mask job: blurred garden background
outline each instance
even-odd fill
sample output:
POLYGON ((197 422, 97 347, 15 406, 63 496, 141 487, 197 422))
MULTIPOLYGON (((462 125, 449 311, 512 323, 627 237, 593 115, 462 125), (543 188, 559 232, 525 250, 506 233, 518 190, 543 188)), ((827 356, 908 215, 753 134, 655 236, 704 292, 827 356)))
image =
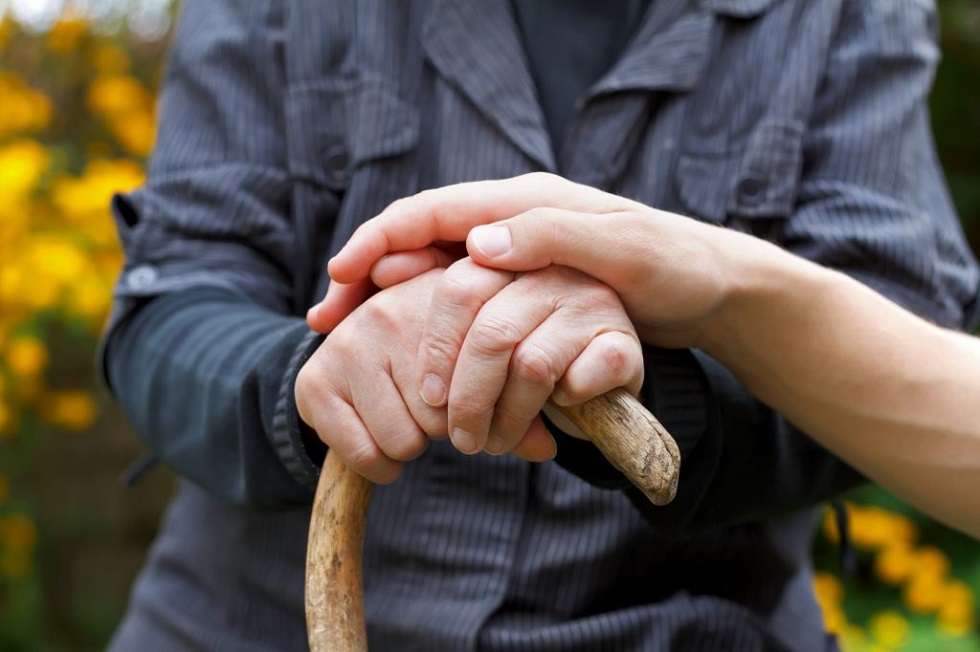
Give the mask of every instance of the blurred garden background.
MULTIPOLYGON (((139 186, 154 137, 154 105, 175 10, 172 0, 0 0, 0 652, 102 650, 124 607, 129 587, 171 491, 172 475, 164 468, 154 469, 133 487, 123 488, 118 476, 143 451, 131 430, 97 384, 92 364, 97 336, 107 314, 111 285, 122 262, 107 204, 113 192, 139 186)), ((979 651, 980 544, 939 525, 876 488, 869 486, 846 497, 857 564, 852 574, 841 573, 832 511, 813 549, 819 572, 815 587, 830 629, 841 633, 847 652, 870 650, 979 651)), ((940 0, 943 58, 932 100, 934 129, 952 193, 974 248, 980 251, 980 4, 975 0, 940 0)))

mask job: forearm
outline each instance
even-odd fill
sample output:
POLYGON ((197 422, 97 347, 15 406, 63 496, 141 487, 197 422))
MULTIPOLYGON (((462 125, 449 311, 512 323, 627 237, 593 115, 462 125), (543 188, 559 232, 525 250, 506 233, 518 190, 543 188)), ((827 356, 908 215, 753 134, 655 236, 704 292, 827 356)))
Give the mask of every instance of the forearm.
POLYGON ((974 499, 980 467, 980 344, 969 337, 936 327, 902 309, 866 287, 838 273, 808 263, 760 242, 738 252, 738 285, 722 310, 718 311, 703 334, 703 348, 724 363, 755 394, 827 448, 894 493, 956 527, 980 536, 980 511, 974 499))
POLYGON ((160 296, 125 318, 112 332, 106 347, 106 370, 115 395, 147 444, 167 464, 216 495, 238 504, 259 505, 306 502, 312 494, 286 469, 286 462, 312 467, 315 461, 306 457, 294 407, 283 404, 282 396, 291 397, 290 369, 298 352, 312 344, 310 334, 301 320, 279 315, 254 305, 221 289, 196 289, 160 296))

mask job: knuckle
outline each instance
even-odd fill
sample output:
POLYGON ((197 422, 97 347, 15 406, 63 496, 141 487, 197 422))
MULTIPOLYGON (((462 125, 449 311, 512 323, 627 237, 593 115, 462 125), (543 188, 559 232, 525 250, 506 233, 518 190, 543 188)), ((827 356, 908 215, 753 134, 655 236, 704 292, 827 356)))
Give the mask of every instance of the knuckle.
POLYGON ((568 182, 561 176, 551 173, 540 171, 535 171, 525 174, 526 178, 532 183, 539 186, 544 186, 556 188, 561 187, 568 182))
POLYGON ((456 359, 459 347, 458 343, 446 337, 430 334, 425 339, 420 346, 420 368, 427 372, 434 371, 438 374, 444 365, 449 364, 456 359))
POLYGON ((363 441, 347 450, 346 455, 342 454, 346 462, 351 468, 360 473, 366 474, 375 469, 384 458, 377 447, 371 441, 363 441))
POLYGON ((493 357, 511 351, 522 340, 522 334, 519 328, 511 321, 494 317, 488 317, 473 325, 468 336, 474 353, 481 357, 493 357))
POLYGON ((558 363, 553 356, 539 346, 531 344, 518 347, 512 359, 511 370, 513 374, 525 381, 535 384, 546 384, 553 385, 561 375, 558 363))
POLYGON ((406 461, 414 459, 425 450, 425 439, 417 433, 404 430, 387 440, 383 448, 384 452, 389 458, 400 461, 406 461))
POLYGON ((451 306, 470 307, 479 305, 479 298, 472 283, 470 283, 465 273, 466 269, 460 266, 459 262, 448 268, 441 276, 436 289, 436 294, 441 301, 451 306))
POLYGON ((599 359, 618 378, 624 378, 638 373, 642 374, 643 367, 642 354, 637 343, 625 335, 613 337, 602 337, 597 340, 599 359))
POLYGON ((499 410, 495 413, 491 433, 506 442, 512 448, 526 431, 530 422, 534 415, 523 415, 514 413, 507 411, 499 410))

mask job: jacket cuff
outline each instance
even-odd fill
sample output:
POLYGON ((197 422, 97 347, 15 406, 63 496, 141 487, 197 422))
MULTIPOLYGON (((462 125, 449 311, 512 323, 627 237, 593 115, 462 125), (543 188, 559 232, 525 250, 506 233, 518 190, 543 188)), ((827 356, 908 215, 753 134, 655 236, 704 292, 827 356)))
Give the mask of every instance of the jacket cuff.
POLYGON ((299 342, 289 360, 276 398, 269 438, 276 455, 293 478, 301 485, 311 490, 315 490, 321 467, 327 451, 327 447, 312 429, 299 416, 295 401, 294 390, 296 379, 299 371, 324 340, 325 336, 311 331, 299 342))

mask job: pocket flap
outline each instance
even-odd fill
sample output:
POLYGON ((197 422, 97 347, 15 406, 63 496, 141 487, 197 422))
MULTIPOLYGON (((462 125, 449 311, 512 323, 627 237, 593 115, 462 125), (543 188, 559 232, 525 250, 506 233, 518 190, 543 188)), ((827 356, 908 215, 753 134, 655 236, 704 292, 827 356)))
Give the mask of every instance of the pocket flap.
POLYGON ((295 176, 339 190, 345 187, 354 168, 369 160, 401 154, 413 148, 418 141, 419 121, 417 109, 398 96, 395 88, 388 81, 368 79, 337 80, 331 79, 294 86, 288 90, 286 104, 286 129, 290 172, 295 176))
POLYGON ((691 143, 679 157, 677 179, 678 196, 683 206, 694 216, 713 222, 725 222, 729 217, 752 218, 789 217, 794 209, 802 167, 802 143, 804 127, 799 121, 776 119, 764 119, 756 126, 742 147, 732 147, 723 152, 698 147, 696 143, 691 143))

